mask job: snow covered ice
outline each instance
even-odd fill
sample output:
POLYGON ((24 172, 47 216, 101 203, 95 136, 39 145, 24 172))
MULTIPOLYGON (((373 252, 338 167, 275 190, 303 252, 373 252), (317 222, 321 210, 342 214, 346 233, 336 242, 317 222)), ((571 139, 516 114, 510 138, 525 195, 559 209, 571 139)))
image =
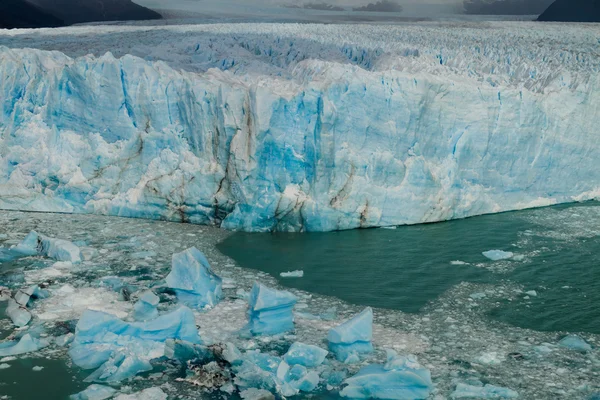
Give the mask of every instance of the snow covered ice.
POLYGON ((70 396, 70 400, 102 400, 111 399, 118 391, 108 386, 93 384, 81 392, 70 396))
POLYGON ((353 318, 330 330, 327 339, 329 343, 329 348, 336 356, 339 361, 358 362, 357 356, 361 354, 373 352, 373 347, 371 342, 372 336, 373 312, 371 308, 367 308, 353 318))
POLYGON ((599 148, 590 145, 596 138, 600 68, 596 28, 583 25, 491 22, 483 24, 433 23, 386 25, 213 24, 192 26, 130 26, 74 27, 31 34, 26 31, 0 33, 0 99, 0 208, 7 209, 105 214, 219 225, 228 229, 255 231, 321 231, 430 222, 596 198, 600 192, 599 148))
POLYGON ((166 282, 169 287, 175 290, 179 299, 182 303, 192 307, 197 307, 214 306, 220 301, 222 290, 222 279, 215 274, 213 272, 208 261, 202 252, 195 248, 191 248, 183 252, 173 255, 172 260, 172 269, 170 274, 166 277, 166 282))
POLYGON ((287 291, 282 291, 270 288, 260 283, 255 283, 250 294, 248 310, 248 323, 242 332, 245 335, 274 335, 283 333, 294 330, 294 321, 293 308, 297 301, 297 297, 287 291))

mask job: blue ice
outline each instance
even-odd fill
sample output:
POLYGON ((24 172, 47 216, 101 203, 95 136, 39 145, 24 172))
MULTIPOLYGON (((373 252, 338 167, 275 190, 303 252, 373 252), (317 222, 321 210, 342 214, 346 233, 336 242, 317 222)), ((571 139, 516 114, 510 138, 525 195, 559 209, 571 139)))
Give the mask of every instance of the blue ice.
POLYGON ((31 313, 24 307, 19 304, 13 299, 8 299, 8 305, 6 309, 6 313, 16 327, 23 327, 27 325, 31 321, 32 317, 31 313))
POLYGON ((481 253, 485 256, 485 257, 493 261, 496 261, 508 259, 513 257, 515 253, 499 250, 492 250, 481 253))
POLYGON ((67 261, 75 263, 79 263, 82 259, 80 249, 76 245, 69 241, 65 240, 52 238, 39 234, 32 230, 19 244, 9 250, 9 252, 14 258, 38 255, 45 256, 60 261, 67 261))
POLYGON ((139 322, 131 323, 121 320, 110 314, 89 310, 84 313, 77 325, 74 340, 69 351, 74 364, 84 369, 95 369, 100 368, 100 373, 94 373, 91 377, 100 382, 113 382, 133 376, 139 372, 147 369, 149 365, 148 361, 165 356, 165 342, 169 339, 176 339, 195 344, 201 344, 202 342, 195 324, 194 316, 191 310, 184 306, 174 311, 147 322, 139 322))
POLYGON ((104 400, 112 398, 117 392, 116 390, 108 386, 93 384, 81 392, 70 396, 70 400, 104 400))
POLYGON ((583 352, 587 352, 592 350, 591 345, 577 335, 569 335, 560 340, 559 345, 562 347, 577 351, 583 352))
POLYGON ((284 356, 286 362, 291 365, 301 365, 305 367, 312 368, 316 367, 322 364, 329 352, 317 346, 304 344, 299 342, 292 343, 292 345, 284 356))
POLYGON ((398 357, 394 351, 388 351, 388 361, 385 365, 374 364, 361 368, 358 373, 345 381, 346 387, 340 392, 340 396, 355 399, 413 400, 427 399, 433 387, 430 372, 425 368, 421 367, 413 356, 405 357, 398 357))
POLYGON ((152 291, 148 290, 141 294, 137 302, 135 303, 133 316, 136 321, 146 321, 154 319, 158 316, 158 312, 157 307, 160 301, 160 300, 152 291))
POLYGON ((362 312, 340 325, 330 330, 327 338, 329 343, 329 348, 336 356, 339 361, 349 362, 356 361, 359 354, 369 353, 373 351, 373 347, 371 342, 372 336, 373 312, 371 308, 366 308, 362 312))
POLYGON ((0 357, 13 356, 24 354, 37 351, 49 345, 48 341, 42 338, 38 339, 33 337, 29 334, 25 334, 20 340, 16 341, 8 341, 0 343, 0 357))
POLYGON ((250 294, 248 314, 249 322, 243 330, 243 334, 248 334, 252 336, 263 335, 274 335, 294 330, 294 323, 293 308, 297 301, 297 297, 287 291, 281 291, 270 288, 256 282, 250 294))
POLYGON ((492 385, 473 386, 468 384, 458 383, 455 390, 451 395, 452 399, 459 398, 488 399, 511 399, 518 398, 519 394, 515 391, 505 388, 492 385))
POLYGON ((183 252, 172 255, 172 269, 166 280, 168 287, 174 289, 180 302, 190 307, 197 308, 202 308, 208 306, 215 306, 220 301, 222 294, 222 279, 213 272, 208 261, 202 252, 194 247, 183 252))

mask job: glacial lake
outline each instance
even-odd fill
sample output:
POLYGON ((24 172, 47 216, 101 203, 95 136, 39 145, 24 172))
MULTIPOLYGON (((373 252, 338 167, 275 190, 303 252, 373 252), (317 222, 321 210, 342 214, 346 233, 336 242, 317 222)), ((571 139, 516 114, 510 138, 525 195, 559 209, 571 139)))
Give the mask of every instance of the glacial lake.
MULTIPOLYGON (((544 400, 550 398, 587 399, 600 390, 600 263, 600 203, 591 202, 492 215, 435 224, 327 233, 288 234, 284 233, 262 234, 233 233, 205 226, 98 216, 0 212, 0 245, 11 246, 33 230, 72 241, 94 252, 93 258, 52 279, 49 299, 35 301, 33 315, 57 314, 54 320, 36 321, 29 331, 51 337, 74 326, 83 308, 76 303, 83 300, 95 307, 106 307, 125 314, 131 312, 132 303, 118 299, 97 283, 105 276, 117 276, 132 287, 132 292, 159 285, 170 270, 171 255, 194 245, 205 253, 216 273, 225 278, 224 298, 218 308, 195 316, 202 338, 210 342, 231 341, 241 348, 255 348, 278 355, 294 340, 326 347, 327 330, 369 305, 375 309, 374 338, 377 352, 365 362, 381 362, 385 355, 383 349, 392 348, 402 354, 415 354, 431 371, 437 394, 447 399, 458 381, 472 379, 517 390, 522 398, 544 400), (255 281, 293 291, 298 297, 295 336, 248 342, 237 334, 246 321, 245 297, 255 281), (581 353, 559 347, 558 342, 567 334, 577 334, 593 346, 594 352, 581 353), (489 261, 481 252, 496 249, 514 253, 510 259, 489 261), (303 270, 302 278, 282 278, 281 272, 303 270), (67 285, 78 300, 60 296, 67 285)), ((88 386, 83 380, 90 374, 73 366, 64 348, 53 347, 5 361, 10 367, 0 370, 0 396, 21 400, 45 398, 64 399, 88 386)), ((185 376, 182 371, 168 364, 157 363, 153 372, 114 387, 127 393, 159 385, 174 398, 180 395, 190 399, 240 398, 236 394, 208 393, 176 380, 185 376)), ((0 284, 14 289, 33 282, 54 265, 51 260, 36 257, 0 264, 0 284)), ((0 303, 0 341, 17 334, 4 314, 5 303, 0 303)), ((339 399, 337 389, 317 393, 319 399, 339 399)), ((177 305, 168 300, 161 304, 161 314, 177 305)))

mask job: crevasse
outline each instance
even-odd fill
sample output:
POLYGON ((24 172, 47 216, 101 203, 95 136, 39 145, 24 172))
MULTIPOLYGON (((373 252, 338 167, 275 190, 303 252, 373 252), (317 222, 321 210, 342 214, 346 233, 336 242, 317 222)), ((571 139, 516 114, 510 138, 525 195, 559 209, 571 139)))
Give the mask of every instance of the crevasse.
POLYGON ((286 67, 287 74, 236 73, 217 69, 195 72, 176 70, 162 61, 155 62, 128 55, 116 58, 110 54, 71 58, 60 52, 0 47, 0 209, 106 214, 220 225, 226 229, 253 231, 322 231, 431 222, 594 198, 600 194, 600 146, 596 145, 600 117, 599 74, 588 74, 585 79, 561 85, 573 73, 546 77, 544 86, 513 82, 499 85, 463 74, 440 74, 438 69, 409 69, 398 66, 404 61, 378 53, 380 65, 374 69, 375 56, 346 46, 341 49, 351 63, 302 59, 286 67))

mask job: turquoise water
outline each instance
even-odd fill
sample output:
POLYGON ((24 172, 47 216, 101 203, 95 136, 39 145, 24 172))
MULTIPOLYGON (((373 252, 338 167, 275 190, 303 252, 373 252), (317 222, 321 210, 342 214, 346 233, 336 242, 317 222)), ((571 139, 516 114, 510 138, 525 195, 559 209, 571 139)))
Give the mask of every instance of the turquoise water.
POLYGON ((300 234, 257 234, 235 233, 217 247, 244 267, 264 271, 278 278, 283 285, 316 293, 337 297, 355 304, 418 313, 429 303, 458 283, 469 282, 494 284, 501 282, 521 285, 524 291, 536 290, 537 296, 521 296, 520 301, 506 301, 490 311, 489 317, 520 327, 543 331, 567 331, 600 333, 600 208, 598 202, 484 216, 436 224, 400 227, 394 230, 378 229, 330 233, 300 234), (510 251, 518 255, 517 260, 493 262, 485 258, 481 253, 493 249, 510 251), (280 272, 303 269, 304 277, 299 279, 279 278, 280 272), (469 264, 453 265, 451 261, 461 261, 469 264))

